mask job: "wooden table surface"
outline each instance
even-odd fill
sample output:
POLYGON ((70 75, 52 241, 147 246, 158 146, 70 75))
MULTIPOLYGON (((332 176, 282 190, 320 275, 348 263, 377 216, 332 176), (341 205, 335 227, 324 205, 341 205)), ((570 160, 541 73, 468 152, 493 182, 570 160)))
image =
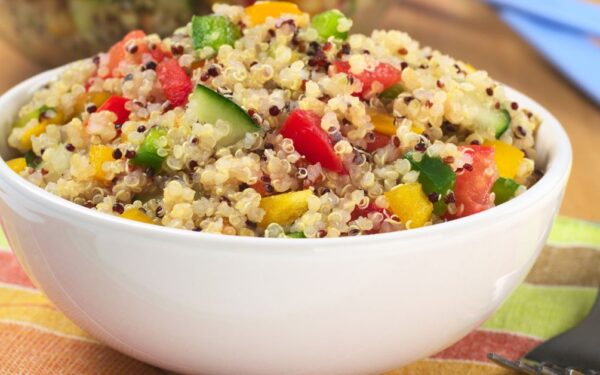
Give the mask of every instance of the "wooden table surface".
MULTIPOLYGON (((472 0, 396 0, 382 21, 381 28, 396 28, 407 32, 424 45, 429 45, 450 55, 471 63, 478 68, 487 70, 491 76, 525 93, 546 107, 562 122, 570 137, 574 151, 574 164, 566 196, 561 210, 562 214, 580 218, 600 221, 600 149, 600 118, 600 108, 582 94, 496 16, 492 9, 478 1, 472 0)), ((43 69, 22 56, 9 46, 0 41, 0 55, 3 59, 3 66, 0 70, 0 92, 43 69)))

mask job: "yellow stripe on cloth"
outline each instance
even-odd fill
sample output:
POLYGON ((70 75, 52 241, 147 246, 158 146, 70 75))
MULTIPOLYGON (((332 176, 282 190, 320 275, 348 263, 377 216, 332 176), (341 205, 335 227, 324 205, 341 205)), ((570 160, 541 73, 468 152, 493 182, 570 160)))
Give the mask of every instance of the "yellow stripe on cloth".
POLYGON ((425 359, 402 368, 384 373, 383 375, 459 375, 516 375, 514 371, 502 368, 494 365, 490 362, 490 365, 479 362, 452 360, 445 360, 425 359))
POLYGON ((39 327, 48 332, 53 332, 59 335, 90 341, 94 341, 91 337, 68 319, 59 311, 55 308, 49 300, 40 292, 12 286, 0 285, 0 322, 20 322, 39 327))

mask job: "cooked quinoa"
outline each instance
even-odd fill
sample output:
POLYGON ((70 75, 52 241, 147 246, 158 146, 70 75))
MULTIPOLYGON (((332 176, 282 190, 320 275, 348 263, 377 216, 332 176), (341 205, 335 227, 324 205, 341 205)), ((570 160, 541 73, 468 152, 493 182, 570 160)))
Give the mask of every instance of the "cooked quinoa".
POLYGON ((22 109, 7 142, 23 156, 7 163, 24 178, 48 192, 102 213, 169 227, 232 235, 275 237, 333 237, 389 232, 444 222, 493 207, 525 191, 536 179, 534 141, 539 118, 506 97, 503 87, 482 70, 421 45, 404 32, 375 30, 371 35, 348 34, 353 22, 340 14, 328 12, 324 21, 335 21, 333 31, 296 8, 269 9, 267 2, 259 10, 216 3, 213 16, 198 17, 166 39, 136 31, 107 52, 69 65, 56 80, 39 89, 22 109), (469 186, 484 181, 485 190, 470 196, 469 186), (440 182, 434 171, 442 171, 446 179, 440 182), (245 132, 233 118, 245 123, 245 132), (235 113, 234 118, 219 114, 235 113))

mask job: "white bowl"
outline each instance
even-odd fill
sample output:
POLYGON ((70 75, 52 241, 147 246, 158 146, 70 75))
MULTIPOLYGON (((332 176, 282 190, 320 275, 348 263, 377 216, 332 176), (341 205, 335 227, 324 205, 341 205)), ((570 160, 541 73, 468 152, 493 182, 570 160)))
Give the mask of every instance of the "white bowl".
MULTIPOLYGON (((176 372, 215 374, 352 374, 375 373, 394 368, 438 352, 461 338, 488 318, 528 272, 543 245, 561 201, 571 166, 571 150, 568 138, 557 120, 536 102, 510 88, 508 95, 544 118, 538 133, 538 163, 546 168, 544 177, 525 194, 496 208, 452 222, 401 232, 348 238, 291 240, 223 236, 147 225, 94 212, 41 190, 13 173, 4 162, 0 162, 0 208, 2 224, 12 248, 30 277, 70 319, 107 345, 138 359, 176 372)), ((55 69, 25 81, 0 97, 0 151, 4 157, 10 156, 5 141, 16 112, 36 88, 58 75, 55 69)))

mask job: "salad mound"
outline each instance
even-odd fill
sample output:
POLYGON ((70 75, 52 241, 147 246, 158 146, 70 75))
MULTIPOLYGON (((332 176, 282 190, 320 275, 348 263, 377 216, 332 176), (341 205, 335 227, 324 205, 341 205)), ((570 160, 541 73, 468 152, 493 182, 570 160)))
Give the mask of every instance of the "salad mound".
POLYGON ((67 66, 58 79, 37 90, 20 111, 7 142, 23 156, 7 161, 13 170, 32 183, 52 193, 93 210, 146 223, 184 229, 232 235, 303 238, 353 236, 403 230, 454 220, 486 210, 519 196, 541 176, 535 169, 535 132, 541 121, 532 113, 506 97, 502 85, 490 78, 486 72, 420 44, 401 31, 373 31, 371 35, 351 34, 352 20, 335 9, 311 16, 292 3, 264 1, 245 7, 215 4, 211 15, 197 16, 166 39, 134 29, 106 52, 67 66))

